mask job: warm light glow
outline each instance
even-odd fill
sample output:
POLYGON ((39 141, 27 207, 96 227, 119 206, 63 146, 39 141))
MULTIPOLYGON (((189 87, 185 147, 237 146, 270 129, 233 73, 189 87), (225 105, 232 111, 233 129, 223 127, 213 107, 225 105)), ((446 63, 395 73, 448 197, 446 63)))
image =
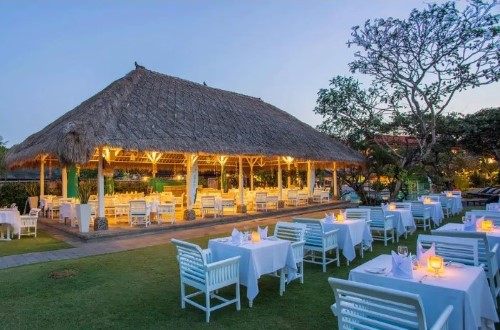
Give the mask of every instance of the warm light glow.
POLYGON ((389 206, 389 210, 396 210, 396 205, 394 204, 390 204, 389 206))
POLYGON ((344 221, 345 219, 344 220, 344 215, 341 213, 339 213, 336 218, 337 221, 340 222, 344 221))
POLYGON ((440 256, 432 256, 428 257, 427 262, 428 270, 434 273, 435 276, 437 277, 439 273, 443 273, 444 271, 444 261, 442 257, 440 256))
POLYGON ((181 180, 182 178, 182 177, 179 173, 176 177, 177 180, 181 180))
POLYGON ((291 164, 294 160, 294 158, 289 156, 285 156, 287 157, 283 157, 284 162, 288 164, 291 164))
POLYGON ((253 231, 251 234, 251 239, 252 243, 256 243, 260 242, 260 235, 257 231, 253 231))
POLYGON ((493 222, 490 220, 484 220, 483 222, 482 220, 481 226, 483 231, 492 231, 493 227, 493 222))
POLYGON ((450 192, 448 192, 447 195, 447 197, 453 197, 453 194, 450 192))
POLYGON ((431 203, 431 199, 427 197, 427 198, 424 199, 424 203, 431 203))
POLYGON ((149 179, 149 177, 145 176, 141 179, 145 182, 147 182, 149 179))

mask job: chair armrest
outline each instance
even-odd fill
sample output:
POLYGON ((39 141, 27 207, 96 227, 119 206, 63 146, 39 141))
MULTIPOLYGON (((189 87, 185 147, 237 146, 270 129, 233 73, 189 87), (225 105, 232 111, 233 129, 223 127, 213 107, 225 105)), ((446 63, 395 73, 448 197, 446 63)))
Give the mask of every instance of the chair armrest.
POLYGON ((492 255, 496 255, 499 245, 497 242, 493 247, 494 248, 491 248, 490 252, 492 255))
POLYGON ((385 215, 385 220, 392 220, 394 217, 394 215, 385 215))
POLYGON ((324 234, 324 238, 326 236, 330 236, 334 234, 338 234, 339 230, 340 229, 333 229, 333 230, 322 233, 324 234))
POLYGON ((333 248, 338 247, 338 235, 339 229, 336 229, 326 232, 323 233, 323 248, 333 248))
POLYGON ((448 320, 453 310, 453 306, 452 305, 448 305, 444 311, 441 314, 432 327, 430 327, 430 330, 435 330, 448 329, 448 320))
POLYGON ((213 270, 217 268, 221 268, 234 264, 238 264, 241 257, 240 256, 237 256, 233 257, 215 262, 207 264, 206 266, 206 270, 208 271, 213 270))

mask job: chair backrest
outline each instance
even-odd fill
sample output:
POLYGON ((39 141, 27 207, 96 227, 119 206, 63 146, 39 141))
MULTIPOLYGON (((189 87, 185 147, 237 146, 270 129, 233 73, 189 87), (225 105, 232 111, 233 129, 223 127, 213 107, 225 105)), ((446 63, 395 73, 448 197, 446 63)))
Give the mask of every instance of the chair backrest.
POLYGON ((160 213, 173 213, 175 212, 175 208, 173 204, 169 203, 167 204, 159 204, 157 207, 157 212, 160 213))
MULTIPOLYGON (((487 238, 487 234, 483 232, 454 231, 437 230, 431 230, 432 235, 452 237, 459 241, 464 238, 473 239, 477 240, 478 252, 478 263, 482 264, 486 267, 486 271, 492 267, 492 258, 490 258, 490 246, 487 238)), ((496 266, 496 255, 494 261, 496 266)))
POLYGON ((339 329, 415 329, 422 330, 426 329, 426 320, 422 302, 420 296, 415 294, 391 289, 367 284, 330 277, 328 281, 334 293, 335 299, 335 304, 332 309, 337 317, 339 329), (356 324, 365 326, 357 327, 356 324))
POLYGON ((411 205, 411 211, 413 216, 419 218, 423 218, 421 217, 428 218, 430 217, 430 210, 429 208, 425 206, 423 202, 417 202, 412 202, 411 205))
POLYGON ((215 197, 213 196, 201 196, 201 206, 206 208, 207 207, 215 207, 215 197))
POLYGON ((130 202, 129 200, 130 209, 130 213, 133 214, 145 214, 147 209, 146 201, 144 200, 131 200, 130 202))
POLYGON ((498 210, 496 211, 500 210, 500 203, 488 203, 490 204, 486 204, 486 210, 498 210))
POLYGON ((306 228, 304 236, 305 244, 311 246, 323 246, 323 235, 324 231, 323 224, 320 220, 316 219, 298 218, 293 218, 293 223, 300 223, 306 225, 306 228))
POLYGON ((492 220, 495 226, 499 226, 500 224, 500 212, 498 211, 484 210, 472 210, 468 212, 466 212, 465 216, 468 220, 470 218, 473 213, 476 217, 476 218, 480 217, 484 217, 485 220, 492 220))
POLYGON ((256 192, 255 197, 255 201, 258 203, 262 203, 267 202, 267 192, 256 192))
POLYGON ((177 257, 179 264, 181 277, 185 280, 192 281, 200 283, 206 283, 206 276, 205 267, 208 262, 206 254, 204 254, 202 249, 198 245, 191 243, 175 239, 170 240, 176 247, 178 252, 177 257))
POLYGON ((365 221, 369 221, 371 220, 371 216, 372 208, 347 208, 346 211, 346 218, 349 219, 364 219, 365 221))
POLYGON ((444 191, 445 194, 451 193, 454 196, 460 196, 460 197, 462 196, 462 192, 460 191, 444 191))
POLYGON ((289 189, 287 192, 287 198, 290 199, 294 199, 298 198, 298 191, 294 189, 289 189))
POLYGON ((436 254, 443 257, 447 261, 451 261, 473 266, 479 266, 478 251, 478 244, 477 239, 467 238, 463 238, 459 240, 453 237, 430 235, 418 235, 418 241, 422 246, 423 248, 427 249, 431 247, 433 242, 435 244, 436 254))
POLYGON ((411 203, 409 202, 394 202, 396 203, 392 203, 395 205, 396 209, 404 209, 411 210, 411 203))
POLYGON ((281 239, 292 241, 292 242, 303 241, 304 239, 306 229, 306 225, 299 223, 281 222, 277 222, 274 232, 274 236, 281 239))
POLYGON ((373 227, 377 227, 389 229, 393 228, 393 221, 386 221, 386 215, 384 209, 381 207, 374 207, 372 208, 371 209, 371 222, 370 226, 373 227))

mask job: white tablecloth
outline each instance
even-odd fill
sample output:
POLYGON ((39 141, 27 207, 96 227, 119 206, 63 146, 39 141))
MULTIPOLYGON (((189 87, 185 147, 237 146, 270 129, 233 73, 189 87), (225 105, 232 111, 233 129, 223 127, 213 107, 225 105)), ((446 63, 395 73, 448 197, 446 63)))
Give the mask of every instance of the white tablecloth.
POLYGON ((60 222, 64 222, 65 217, 66 218, 70 219, 71 223, 71 227, 75 227, 76 225, 74 221, 76 217, 75 203, 62 203, 60 207, 60 222))
POLYGON ((247 287, 247 297, 251 305, 259 292, 258 283, 260 276, 278 271, 286 266, 289 278, 292 279, 296 277, 297 267, 294 260, 290 241, 284 240, 262 240, 257 243, 248 242, 238 246, 235 245, 230 242, 222 242, 217 239, 211 239, 208 245, 212 252, 214 262, 236 256, 241 256, 239 274, 241 284, 247 287))
MULTIPOLYGON (((486 231, 488 243, 491 249, 497 242, 500 246, 500 229, 494 229, 493 231, 487 232, 486 231)), ((436 231, 463 231, 463 224, 459 223, 449 223, 436 229, 436 231)), ((500 265, 500 251, 498 251, 497 251, 496 255, 497 261, 497 265, 500 265)), ((477 230, 480 231, 482 230, 477 230)))
POLYGON ((442 208, 442 206, 440 202, 431 202, 427 203, 424 203, 424 207, 430 207, 430 213, 432 220, 435 224, 435 225, 439 226, 444 218, 444 214, 442 208))
POLYGON ((352 261, 355 257, 355 246, 362 243, 367 246, 371 246, 373 239, 367 223, 364 219, 350 219, 340 222, 326 222, 323 218, 324 231, 330 231, 335 229, 339 229, 338 236, 338 242, 339 246, 342 250, 342 253, 347 260, 352 261))
POLYGON ((459 196, 451 196, 453 197, 448 197, 451 202, 451 212, 453 215, 461 212, 463 208, 462 203, 462 198, 459 196))
POLYGON ((413 279, 406 279, 396 278, 390 274, 371 274, 364 270, 377 267, 386 267, 391 270, 391 255, 381 255, 352 270, 349 275, 349 279, 355 281, 413 293, 419 294, 422 300, 428 324, 433 324, 447 305, 453 305, 453 311, 449 319, 449 329, 477 329, 482 326, 494 329, 493 322, 498 322, 498 317, 495 309, 495 305, 489 289, 487 279, 481 267, 465 267, 461 268, 447 267, 441 277, 436 278, 423 267, 413 272, 413 279), (423 280, 419 282, 426 274, 427 276, 423 280))
POLYGON ((398 236, 404 235, 407 229, 409 233, 413 233, 416 229, 414 218, 410 210, 406 209, 398 209, 394 210, 385 210, 386 215, 393 215, 394 224, 396 228, 398 236))
POLYGON ((0 209, 0 224, 9 224, 13 229, 13 234, 18 234, 20 230, 21 222, 20 214, 18 210, 17 209, 11 210, 13 209, 0 209))

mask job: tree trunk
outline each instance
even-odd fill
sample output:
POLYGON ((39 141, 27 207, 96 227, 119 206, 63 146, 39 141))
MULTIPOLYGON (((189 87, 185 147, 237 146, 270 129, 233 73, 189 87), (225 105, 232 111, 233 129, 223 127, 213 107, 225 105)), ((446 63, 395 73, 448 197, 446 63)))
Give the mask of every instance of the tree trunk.
POLYGON ((397 199, 398 194, 401 189, 402 185, 403 184, 401 180, 398 179, 396 182, 394 190, 392 193, 391 197, 391 201, 396 201, 397 199))

